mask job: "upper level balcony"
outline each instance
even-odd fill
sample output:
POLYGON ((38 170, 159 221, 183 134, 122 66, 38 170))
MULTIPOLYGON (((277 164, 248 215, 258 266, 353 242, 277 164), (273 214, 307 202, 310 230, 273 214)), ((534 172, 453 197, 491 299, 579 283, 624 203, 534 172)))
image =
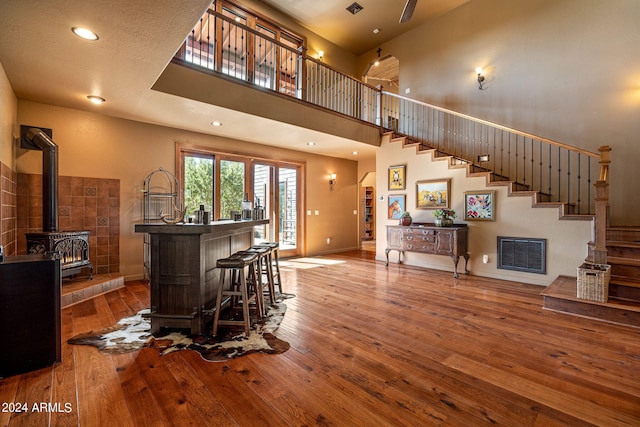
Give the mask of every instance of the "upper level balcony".
POLYGON ((187 37, 185 42, 152 88, 170 94, 293 125, 318 131, 379 147, 380 139, 378 100, 381 91, 306 55, 304 49, 286 41, 277 40, 263 30, 251 28, 215 11, 210 9, 187 37))
POLYGON ((425 149, 435 149, 435 155, 449 155, 459 164, 469 164, 471 172, 491 172, 492 180, 513 182, 514 191, 538 192, 539 200, 566 204, 572 214, 589 215, 595 212, 593 184, 600 179, 600 154, 591 152, 439 107, 382 91, 308 56, 302 46, 287 40, 277 39, 263 27, 252 28, 210 8, 192 31, 153 87, 159 91, 275 121, 321 132, 379 147, 382 132, 391 132, 408 138, 425 149))

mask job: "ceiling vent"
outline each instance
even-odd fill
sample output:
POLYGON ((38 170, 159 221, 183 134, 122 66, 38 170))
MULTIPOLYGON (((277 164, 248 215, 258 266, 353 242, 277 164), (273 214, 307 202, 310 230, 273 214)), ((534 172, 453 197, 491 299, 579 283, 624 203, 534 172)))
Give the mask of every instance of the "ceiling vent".
POLYGON ((354 15, 363 10, 363 6, 362 6, 356 2, 354 2, 354 3, 347 7, 346 9, 354 15))

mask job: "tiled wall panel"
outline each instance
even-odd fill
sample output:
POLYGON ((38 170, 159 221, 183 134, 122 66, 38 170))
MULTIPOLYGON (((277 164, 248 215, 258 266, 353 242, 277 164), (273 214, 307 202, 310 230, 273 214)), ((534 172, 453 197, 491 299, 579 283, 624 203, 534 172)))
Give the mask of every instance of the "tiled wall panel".
MULTIPOLYGON (((58 176, 58 193, 59 231, 90 231, 90 258, 95 274, 119 273, 119 239, 120 181, 116 179, 89 178, 58 176)), ((26 174, 18 174, 17 193, 18 215, 17 228, 19 253, 26 254, 26 233, 42 231, 42 175, 26 174)))
POLYGON ((17 189, 17 174, 11 168, 0 162, 0 245, 2 245, 5 255, 9 256, 17 254, 17 197, 16 193, 17 189))

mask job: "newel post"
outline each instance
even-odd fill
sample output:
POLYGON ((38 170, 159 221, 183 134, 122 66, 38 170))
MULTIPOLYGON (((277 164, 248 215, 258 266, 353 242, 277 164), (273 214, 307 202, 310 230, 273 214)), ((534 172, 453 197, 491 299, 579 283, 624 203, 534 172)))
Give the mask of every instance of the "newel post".
POLYGON ((598 181, 594 184, 596 193, 595 200, 595 221, 594 225, 595 231, 595 247, 593 253, 593 262, 599 264, 606 264, 607 260, 606 235, 606 230, 608 223, 608 214, 609 186, 608 180, 610 159, 608 154, 612 149, 608 146, 602 146, 599 148, 600 156, 600 173, 598 181))

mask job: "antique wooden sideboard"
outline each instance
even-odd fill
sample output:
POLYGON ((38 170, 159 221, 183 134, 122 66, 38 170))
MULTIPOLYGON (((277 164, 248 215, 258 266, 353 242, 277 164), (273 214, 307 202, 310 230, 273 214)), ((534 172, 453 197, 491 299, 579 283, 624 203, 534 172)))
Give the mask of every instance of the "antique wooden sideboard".
POLYGON ((402 263, 402 256, 405 251, 429 254, 444 255, 450 256, 454 264, 454 278, 458 277, 457 269, 459 258, 462 257, 465 259, 465 274, 469 273, 467 266, 469 257, 468 252, 468 228, 466 224, 458 224, 448 227, 438 227, 430 223, 414 223, 410 226, 390 225, 387 226, 387 246, 385 250, 386 260, 387 267, 389 263, 389 252, 393 250, 398 251, 398 262, 402 263))
POLYGON ((150 233, 151 255, 150 292, 151 296, 151 329, 153 334, 163 327, 172 328, 189 328, 192 334, 203 333, 206 325, 213 317, 219 283, 219 271, 216 267, 217 260, 228 256, 237 251, 247 249, 253 242, 254 225, 268 224, 270 220, 249 220, 237 221, 223 220, 204 224, 135 224, 135 233, 150 233))

